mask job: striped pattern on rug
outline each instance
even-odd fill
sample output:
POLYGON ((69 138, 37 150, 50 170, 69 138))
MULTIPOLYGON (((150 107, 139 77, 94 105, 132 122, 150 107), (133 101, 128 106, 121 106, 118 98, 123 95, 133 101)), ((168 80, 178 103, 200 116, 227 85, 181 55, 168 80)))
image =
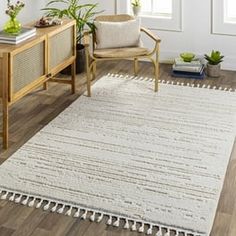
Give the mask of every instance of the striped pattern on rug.
POLYGON ((92 98, 82 96, 39 132, 24 145, 12 156, 0 166, 0 182, 1 198, 31 206, 42 207, 46 210, 86 218, 88 210, 92 212, 91 220, 101 221, 104 214, 109 216, 108 224, 120 226, 120 219, 125 219, 126 223, 124 227, 143 232, 145 223, 149 225, 147 233, 152 235, 154 226, 157 226, 156 236, 169 236, 172 229, 178 235, 182 232, 194 235, 209 235, 213 222, 235 136, 236 112, 236 93, 232 92, 165 84, 160 84, 160 90, 157 94, 153 92, 153 83, 145 80, 110 76, 105 76, 92 87, 92 98))

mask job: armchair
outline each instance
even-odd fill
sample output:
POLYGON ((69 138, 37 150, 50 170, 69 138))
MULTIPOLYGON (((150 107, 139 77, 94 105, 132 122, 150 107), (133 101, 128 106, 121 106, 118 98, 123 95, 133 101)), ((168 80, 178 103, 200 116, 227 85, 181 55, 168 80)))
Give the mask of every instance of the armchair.
MULTIPOLYGON (((84 37, 84 41, 86 56, 87 81, 87 90, 88 96, 91 96, 91 78, 95 79, 96 73, 96 65, 97 61, 111 60, 130 59, 134 59, 134 74, 137 75, 138 73, 138 60, 143 58, 147 58, 153 63, 154 67, 154 73, 155 77, 154 90, 156 92, 158 91, 159 67, 159 47, 161 39, 153 34, 150 30, 141 27, 139 31, 144 33, 155 42, 155 47, 151 50, 148 49, 139 45, 135 46, 117 47, 97 48, 97 38, 96 31, 92 36, 92 43, 90 43, 91 39, 89 32, 85 32, 84 37), (155 55, 155 59, 153 59, 153 55, 155 55)), ((102 22, 125 22, 136 19, 134 17, 126 14, 120 15, 103 15, 96 17, 95 21, 102 22)))

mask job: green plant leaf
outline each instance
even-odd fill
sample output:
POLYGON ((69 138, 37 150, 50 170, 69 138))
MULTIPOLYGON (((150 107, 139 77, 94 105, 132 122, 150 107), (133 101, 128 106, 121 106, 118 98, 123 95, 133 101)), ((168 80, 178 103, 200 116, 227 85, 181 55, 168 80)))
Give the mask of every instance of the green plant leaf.
POLYGON ((80 0, 51 0, 46 6, 46 7, 40 10, 46 11, 47 16, 56 17, 62 18, 65 17, 76 20, 77 32, 77 42, 80 42, 83 36, 83 30, 88 29, 90 33, 94 32, 95 28, 93 21, 95 19, 93 19, 95 15, 102 12, 103 11, 95 11, 98 6, 98 4, 93 4, 89 3, 85 4, 80 4, 80 0), (57 3, 59 3, 64 5, 64 9, 62 9, 58 8, 53 5, 57 3))
POLYGON ((225 57, 218 51, 215 51, 213 49, 210 55, 205 54, 204 57, 208 62, 208 63, 212 65, 216 65, 222 62, 224 60, 221 60, 225 57))

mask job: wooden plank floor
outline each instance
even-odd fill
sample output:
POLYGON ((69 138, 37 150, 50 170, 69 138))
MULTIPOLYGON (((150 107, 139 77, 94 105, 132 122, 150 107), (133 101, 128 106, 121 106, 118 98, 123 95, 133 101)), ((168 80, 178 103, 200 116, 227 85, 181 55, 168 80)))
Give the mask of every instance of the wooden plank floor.
MULTIPOLYGON (((139 236, 143 236, 144 234, 129 231, 118 228, 109 227, 102 223, 93 223, 58 214, 43 211, 40 209, 31 208, 5 201, 0 201, 0 236, 139 236)), ((13 153, 30 138, 81 95, 85 89, 85 74, 77 75, 77 93, 72 96, 68 86, 59 84, 50 84, 47 92, 40 89, 22 99, 11 107, 10 112, 10 147, 8 151, 2 151, 0 147, 0 163, 4 162, 13 153)), ((223 189, 219 203, 211 236, 236 236, 236 144, 232 153, 225 180, 223 189)), ((220 86, 236 88, 236 72, 229 72, 224 71, 221 77, 217 79, 209 78, 203 81, 177 79, 173 80, 186 83, 204 83, 212 86, 220 86)), ((115 62, 105 62, 98 65, 98 78, 105 74, 109 73, 132 74, 132 62, 128 61, 115 62)), ((145 76, 152 77, 153 68, 150 63, 140 63, 140 75, 145 76)), ((170 66, 166 65, 161 65, 161 80, 169 80, 173 79, 169 76, 170 66)))

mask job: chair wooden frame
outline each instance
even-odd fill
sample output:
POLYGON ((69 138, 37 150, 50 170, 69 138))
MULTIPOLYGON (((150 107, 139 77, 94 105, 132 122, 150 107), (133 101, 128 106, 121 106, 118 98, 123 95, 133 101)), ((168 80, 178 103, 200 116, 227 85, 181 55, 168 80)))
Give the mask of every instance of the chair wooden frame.
MULTIPOLYGON (((87 81, 87 93, 90 98, 91 94, 91 76, 94 80, 96 76, 96 65, 98 61, 116 60, 129 59, 133 59, 134 61, 134 75, 137 76, 138 72, 138 60, 141 59, 145 58, 149 60, 153 63, 154 69, 155 80, 154 87, 154 91, 157 92, 158 90, 158 82, 160 74, 159 63, 159 57, 160 45, 161 39, 157 36, 156 36, 149 30, 145 28, 141 27, 140 31, 144 33, 155 42, 155 46, 154 47, 151 51, 144 55, 139 56, 111 57, 113 58, 107 57, 96 57, 93 52, 96 47, 96 37, 95 32, 92 36, 92 52, 90 53, 91 40, 91 36, 89 32, 85 32, 84 35, 84 42, 86 58, 87 81), (155 56, 155 59, 153 59, 153 56, 155 56)), ((113 22, 126 21, 134 19, 134 17, 126 14, 121 14, 123 15, 105 15, 99 16, 94 20, 101 21, 108 21, 113 22)))

